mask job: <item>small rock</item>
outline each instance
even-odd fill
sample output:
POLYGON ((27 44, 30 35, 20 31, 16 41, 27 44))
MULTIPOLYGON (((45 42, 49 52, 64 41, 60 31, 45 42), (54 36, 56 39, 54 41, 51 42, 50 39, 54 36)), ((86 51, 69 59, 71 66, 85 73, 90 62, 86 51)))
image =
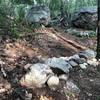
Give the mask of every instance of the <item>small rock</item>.
POLYGON ((78 54, 76 54, 72 56, 74 59, 79 59, 80 58, 78 54))
POLYGON ((88 56, 87 55, 83 53, 79 53, 79 57, 81 58, 88 59, 88 56))
POLYGON ((24 67, 25 70, 29 69, 29 67, 33 64, 26 64, 24 67))
POLYGON ((84 60, 80 59, 74 59, 72 60, 79 64, 81 64, 85 63, 84 60))
POLYGON ((13 98, 16 100, 16 99, 19 100, 27 100, 27 96, 28 92, 27 93, 26 89, 20 88, 15 88, 12 93, 13 98))
POLYGON ((88 61, 84 58, 80 58, 82 61, 86 63, 88 61))
POLYGON ((71 81, 70 80, 66 82, 66 89, 73 93, 78 94, 80 93, 80 89, 76 86, 78 85, 76 85, 71 81))
POLYGON ((69 76, 65 74, 63 74, 59 76, 59 79, 67 81, 69 76))
POLYGON ((91 65, 95 67, 98 66, 99 62, 94 58, 90 60, 87 60, 87 62, 90 66, 91 65))
POLYGON ((4 62, 3 62, 0 58, 0 65, 4 65, 6 63, 4 62))
POLYGON ((92 95, 92 94, 87 92, 87 94, 90 98, 92 95))
POLYGON ((92 51, 94 50, 87 49, 87 50, 80 52, 79 55, 80 57, 88 59, 92 59, 96 57, 96 52, 92 51))
POLYGON ((59 78, 56 76, 52 76, 48 79, 47 83, 48 85, 51 89, 55 89, 55 87, 59 85, 59 78))
POLYGON ((75 62, 76 61, 71 60, 69 62, 71 66, 73 66, 74 67, 79 65, 75 62))
POLYGON ((0 94, 3 93, 4 93, 8 90, 4 88, 0 88, 0 94))
POLYGON ((4 77, 8 77, 7 76, 6 72, 3 67, 1 67, 1 71, 4 77))
POLYGON ((68 61, 68 58, 70 57, 59 57, 62 59, 68 61))
POLYGON ((82 63, 84 64, 79 64, 80 68, 82 69, 86 69, 87 67, 87 63, 82 63))

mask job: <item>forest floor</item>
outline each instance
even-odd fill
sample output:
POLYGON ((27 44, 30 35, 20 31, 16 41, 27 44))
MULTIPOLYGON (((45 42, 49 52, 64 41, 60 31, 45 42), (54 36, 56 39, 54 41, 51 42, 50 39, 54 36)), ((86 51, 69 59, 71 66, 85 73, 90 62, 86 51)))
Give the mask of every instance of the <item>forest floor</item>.
POLYGON ((91 38, 79 38, 68 33, 67 33, 60 29, 46 28, 44 29, 40 29, 29 33, 25 32, 19 39, 12 39, 11 37, 7 36, 1 36, 0 43, 0 69, 1 67, 0 74, 0 100, 31 100, 24 96, 24 92, 27 90, 27 91, 30 96, 32 95, 32 100, 100 100, 100 68, 98 67, 91 67, 91 66, 86 70, 75 70, 70 72, 69 74, 69 78, 79 87, 81 91, 79 95, 75 96, 70 94, 68 96, 58 91, 54 91, 49 89, 48 87, 39 89, 35 89, 34 92, 32 89, 25 89, 18 84, 18 80, 25 74, 24 67, 27 64, 33 64, 41 61, 41 58, 57 57, 66 56, 70 56, 84 49, 89 48, 95 50, 96 46, 96 39, 95 37, 91 38), (58 34, 59 35, 58 37, 54 34, 58 34), (22 89, 23 91, 19 91, 22 89), (18 96, 19 98, 19 99, 17 98, 18 96), (70 41, 65 41, 68 40, 70 41))

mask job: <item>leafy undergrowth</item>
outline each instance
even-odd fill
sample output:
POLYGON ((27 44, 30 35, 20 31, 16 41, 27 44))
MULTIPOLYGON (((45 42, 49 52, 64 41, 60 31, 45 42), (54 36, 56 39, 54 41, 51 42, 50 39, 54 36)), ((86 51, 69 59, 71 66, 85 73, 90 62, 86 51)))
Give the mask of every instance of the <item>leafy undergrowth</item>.
POLYGON ((58 42, 57 37, 53 34, 50 33, 57 33, 60 35, 61 35, 68 40, 69 38, 72 42, 70 43, 75 43, 75 42, 87 48, 89 47, 95 49, 94 46, 95 42, 96 44, 96 39, 87 38, 83 39, 82 40, 76 37, 62 31, 56 31, 53 29, 45 28, 47 29, 41 29, 33 31, 35 32, 29 33, 25 33, 18 39, 11 39, 10 37, 2 36, 0 44, 0 69, 1 67, 0 74, 0 100, 31 100, 30 98, 32 98, 32 100, 67 100, 67 99, 72 100, 88 100, 86 99, 95 100, 99 100, 100 98, 100 74, 97 70, 97 67, 89 67, 86 71, 82 70, 75 70, 69 73, 69 78, 75 82, 79 88, 80 88, 81 92, 78 96, 73 94, 69 92, 67 93, 61 92, 63 82, 57 91, 50 90, 48 87, 34 90, 25 88, 20 86, 18 82, 19 82, 19 79, 27 72, 24 70, 24 66, 27 64, 33 64, 39 62, 41 62, 41 58, 55 57, 66 56, 70 56, 80 51, 79 47, 76 46, 76 47, 72 45, 67 42, 62 41, 58 42), (29 97, 28 97, 24 94, 28 94, 29 97))

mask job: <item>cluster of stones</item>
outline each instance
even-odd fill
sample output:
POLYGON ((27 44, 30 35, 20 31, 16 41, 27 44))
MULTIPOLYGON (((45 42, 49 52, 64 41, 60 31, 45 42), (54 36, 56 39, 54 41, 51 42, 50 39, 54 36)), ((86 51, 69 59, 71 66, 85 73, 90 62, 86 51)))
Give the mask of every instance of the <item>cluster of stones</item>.
POLYGON ((33 65, 32 65, 28 68, 30 69, 28 73, 23 77, 21 78, 20 82, 22 86, 23 86, 23 85, 27 87, 38 88, 45 86, 46 82, 48 86, 53 89, 54 88, 59 85, 60 79, 62 79, 66 81, 67 83, 67 77, 68 79, 67 75, 69 72, 71 70, 78 67, 82 69, 86 69, 89 65, 93 66, 97 66, 98 64, 98 62, 95 57, 96 57, 96 53, 93 51, 89 49, 81 52, 79 52, 79 53, 69 57, 62 57, 56 58, 56 57, 45 59, 44 63, 37 63, 33 65), (57 70, 58 69, 62 71, 63 73, 59 75, 55 72, 51 69, 53 69, 57 70))

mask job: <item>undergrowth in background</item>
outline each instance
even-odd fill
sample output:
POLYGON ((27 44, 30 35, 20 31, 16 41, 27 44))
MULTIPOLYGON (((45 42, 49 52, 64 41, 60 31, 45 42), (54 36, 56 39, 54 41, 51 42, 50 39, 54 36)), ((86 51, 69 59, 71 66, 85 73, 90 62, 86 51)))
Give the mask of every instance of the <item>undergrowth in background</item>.
MULTIPOLYGON (((51 19, 54 18, 58 18, 56 17, 61 16, 62 12, 66 17, 67 15, 67 17, 69 21, 71 17, 70 15, 74 12, 81 7, 88 6, 95 6, 96 4, 96 0, 0 0, 0 33, 6 34, 10 35, 9 34, 15 37, 19 37, 17 36, 21 33, 20 30, 21 32, 20 26, 25 26, 26 28, 27 24, 25 22, 25 14, 27 11, 26 7, 36 4, 41 5, 41 4, 49 6, 51 14, 51 19)), ((42 25, 34 24, 29 28, 37 28, 41 26, 42 25)))

